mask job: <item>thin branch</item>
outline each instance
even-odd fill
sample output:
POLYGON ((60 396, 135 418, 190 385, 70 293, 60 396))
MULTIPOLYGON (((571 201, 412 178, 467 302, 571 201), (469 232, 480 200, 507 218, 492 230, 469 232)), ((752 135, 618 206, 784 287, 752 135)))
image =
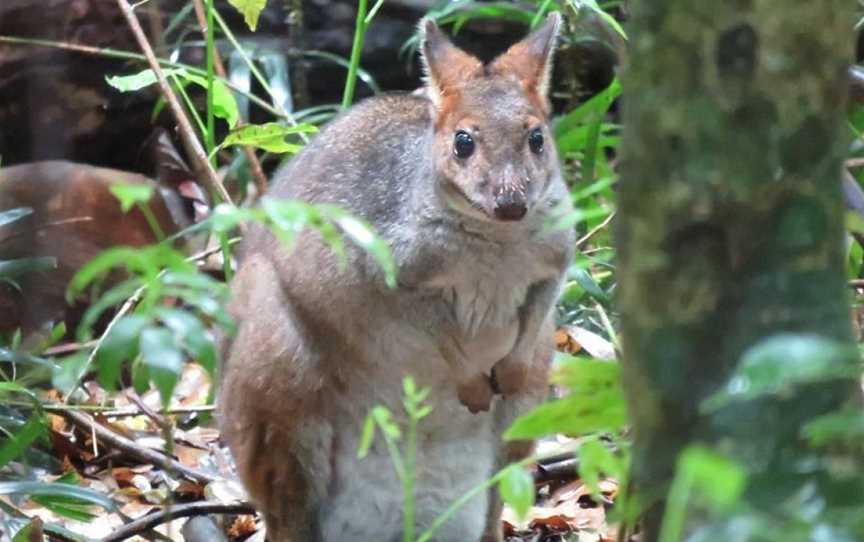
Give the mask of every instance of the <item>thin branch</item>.
MULTIPOLYGON (((244 153, 250 166, 251 173, 257 189, 256 199, 266 192, 268 182, 255 150, 250 146, 242 146, 244 153)), ((207 35, 208 27, 206 15, 203 0, 193 0, 193 4, 201 31, 205 35, 207 35)), ((214 49, 214 66, 217 74, 223 79, 227 79, 227 73, 222 59, 218 49, 214 49)), ((241 118, 237 124, 238 129, 246 124, 241 118)))
POLYGON ((160 525, 179 518, 212 514, 255 514, 255 509, 251 504, 244 502, 226 504, 203 501, 172 506, 155 513, 146 515, 131 522, 119 528, 101 540, 101 542, 119 542, 141 534, 160 525))
MULTIPOLYGON (((55 404, 43 404, 42 409, 47 412, 55 413, 59 413, 67 411, 78 411, 96 413, 106 418, 132 417, 142 415, 142 411, 138 408, 127 407, 123 408, 94 405, 77 405, 55 404)), ((204 413, 211 413, 215 411, 215 406, 211 405, 199 405, 201 406, 180 407, 156 410, 159 415, 178 415, 204 413)), ((19 404, 15 403, 10 403, 14 406, 28 406, 32 404, 23 402, 19 404)))
POLYGON ((576 248, 578 249, 600 231, 606 227, 614 218, 616 213, 612 212, 603 222, 590 231, 580 239, 576 241, 576 248))
POLYGON ((224 202, 233 203, 228 193, 217 177, 200 142, 197 138, 193 128, 159 64, 157 59, 137 18, 127 0, 116 0, 118 6, 124 14, 129 26, 157 79, 161 91, 173 114, 178 125, 180 136, 195 165, 196 172, 203 180, 212 194, 219 197, 224 202))
MULTIPOLYGON (((17 45, 27 45, 50 48, 109 58, 144 61, 148 60, 143 54, 109 48, 101 48, 65 42, 8 36, 0 35, 0 43, 5 43, 17 45)), ((285 118, 285 112, 279 110, 257 96, 239 87, 226 78, 220 78, 225 85, 235 92, 241 94, 272 115, 285 118)), ((196 75, 206 76, 206 71, 191 65, 174 62, 159 58, 158 63, 164 68, 180 68, 196 75)))
POLYGON ((57 413, 76 426, 87 432, 92 432, 103 445, 122 452, 126 455, 135 459, 158 466, 170 472, 177 473, 193 481, 203 484, 224 479, 220 476, 210 474, 184 465, 178 461, 155 450, 144 447, 96 422, 91 416, 83 412, 71 410, 64 410, 57 413))

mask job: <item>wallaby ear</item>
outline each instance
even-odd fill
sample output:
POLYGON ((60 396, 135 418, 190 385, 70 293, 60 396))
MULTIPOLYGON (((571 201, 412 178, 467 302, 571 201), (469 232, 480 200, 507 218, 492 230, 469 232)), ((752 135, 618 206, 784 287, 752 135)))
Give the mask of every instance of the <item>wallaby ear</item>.
POLYGON ((429 97, 437 107, 441 105, 444 97, 455 93, 459 86, 482 72, 483 68, 482 63, 476 58, 464 52, 452 44, 431 18, 423 18, 420 23, 421 56, 425 74, 425 79, 429 97))
POLYGON ((552 59, 555 49, 561 23, 561 15, 557 12, 551 12, 542 26, 521 41, 512 46, 492 63, 491 72, 499 74, 515 74, 523 84, 528 92, 536 93, 544 104, 548 95, 552 64, 552 59))

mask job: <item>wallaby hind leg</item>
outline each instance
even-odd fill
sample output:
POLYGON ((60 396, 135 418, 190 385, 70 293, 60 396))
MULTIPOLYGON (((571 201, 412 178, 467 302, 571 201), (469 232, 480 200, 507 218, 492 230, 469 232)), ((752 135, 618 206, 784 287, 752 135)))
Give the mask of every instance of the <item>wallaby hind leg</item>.
POLYGON ((239 473, 253 501, 263 514, 269 542, 317 542, 319 539, 315 532, 315 501, 314 492, 302 466, 295 455, 287 451, 288 442, 280 435, 271 431, 264 423, 250 428, 245 440, 233 447, 239 473), (286 450, 286 453, 273 453, 277 449, 286 450))
MULTIPOLYGON (((550 319, 543 327, 536 347, 532 364, 526 374, 526 379, 522 391, 501 399, 495 405, 494 409, 496 438, 501 439, 503 434, 517 417, 544 401, 548 392, 548 371, 554 350, 553 335, 553 325, 550 319)), ((497 486, 489 490, 486 524, 482 542, 501 542, 503 538, 501 523, 501 517, 503 506, 497 486)), ((523 459, 532 453, 534 446, 533 441, 501 441, 495 459, 494 473, 509 464, 523 459)))
POLYGON ((221 435, 233 452, 239 474, 256 507, 264 514, 269 542, 318 542, 314 531, 316 505, 329 474, 328 469, 316 463, 329 457, 329 434, 321 420, 320 401, 316 401, 322 385, 317 369, 315 355, 303 339, 302 324, 292 309, 273 266, 265 257, 251 259, 236 276, 233 283, 235 309, 234 314, 239 324, 236 336, 225 341, 223 376, 219 405, 221 435), (266 321, 245 318, 256 312, 269 315, 266 321), (316 480, 311 480, 311 473, 316 473, 316 480))

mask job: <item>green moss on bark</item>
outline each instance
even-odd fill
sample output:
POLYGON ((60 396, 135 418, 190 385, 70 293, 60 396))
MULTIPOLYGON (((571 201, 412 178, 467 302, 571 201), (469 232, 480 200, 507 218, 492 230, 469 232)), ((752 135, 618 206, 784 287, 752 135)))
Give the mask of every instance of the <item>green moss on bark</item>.
MULTIPOLYGON (((795 446, 801 421, 839 405, 854 393, 849 386, 825 386, 804 401, 749 404, 742 412, 701 415, 698 408, 703 399, 723 384, 744 350, 772 333, 804 331, 852 343, 844 271, 843 216, 839 174, 847 143, 845 123, 845 70, 852 57, 852 3, 838 0, 800 2, 745 0, 726 2, 644 0, 636 3, 630 29, 632 51, 624 79, 624 157, 619 207, 619 296, 625 353, 625 379, 636 431, 634 480, 642 495, 661 495, 670 478, 677 452, 688 443, 730 441, 740 458, 759 453, 775 471, 783 468, 782 455, 795 446)), ((655 540, 658 520, 657 512, 647 524, 647 540, 655 540)))

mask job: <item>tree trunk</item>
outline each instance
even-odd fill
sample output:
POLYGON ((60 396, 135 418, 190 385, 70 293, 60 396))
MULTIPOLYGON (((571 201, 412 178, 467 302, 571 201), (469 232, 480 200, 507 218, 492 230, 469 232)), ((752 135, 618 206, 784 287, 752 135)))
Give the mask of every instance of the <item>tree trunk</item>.
POLYGON ((840 174, 847 143, 845 70, 853 56, 853 3, 847 0, 707 2, 703 0, 636 1, 630 28, 632 50, 624 80, 624 155, 619 210, 619 293, 624 351, 624 376, 635 434, 633 480, 636 493, 651 504, 644 520, 645 541, 657 540, 665 496, 679 451, 691 443, 723 444, 723 449, 751 468, 746 501, 763 510, 820 473, 805 476, 795 470, 805 449, 799 437, 801 424, 854 398, 860 387, 849 381, 816 384, 806 396, 747 401, 711 414, 699 410, 704 400, 727 383, 743 352, 763 339, 781 333, 807 333, 853 346, 844 271, 844 229, 840 174))

